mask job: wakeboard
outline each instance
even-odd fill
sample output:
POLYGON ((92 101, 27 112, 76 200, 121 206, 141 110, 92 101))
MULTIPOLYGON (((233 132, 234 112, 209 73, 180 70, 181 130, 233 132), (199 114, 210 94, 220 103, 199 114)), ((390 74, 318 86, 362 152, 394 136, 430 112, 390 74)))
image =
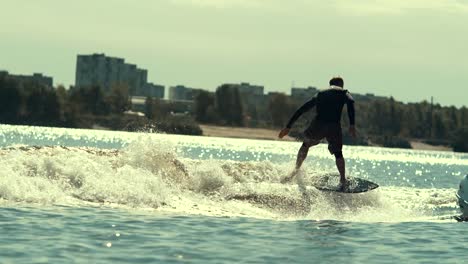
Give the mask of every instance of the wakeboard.
POLYGON ((468 222, 468 217, 466 216, 461 215, 459 216, 453 216, 453 220, 454 219, 459 222, 468 222))
POLYGON ((380 186, 375 183, 365 179, 354 177, 347 177, 347 183, 345 187, 341 187, 339 179, 340 179, 340 175, 330 174, 328 175, 323 175, 319 177, 314 177, 312 181, 311 185, 319 190, 324 191, 336 192, 345 193, 361 193, 376 189, 380 186))

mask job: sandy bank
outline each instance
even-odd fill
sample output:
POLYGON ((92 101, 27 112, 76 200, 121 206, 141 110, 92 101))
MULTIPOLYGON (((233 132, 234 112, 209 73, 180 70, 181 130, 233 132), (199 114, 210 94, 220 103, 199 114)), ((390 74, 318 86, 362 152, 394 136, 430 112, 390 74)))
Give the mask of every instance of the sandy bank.
POLYGON ((415 149, 421 150, 425 150, 444 151, 453 151, 453 149, 447 146, 437 146, 426 144, 422 142, 415 141, 411 141, 410 143, 412 148, 415 149))
MULTIPOLYGON (((261 139, 268 140, 279 140, 278 137, 279 130, 257 128, 235 127, 230 127, 207 125, 200 125, 204 136, 224 137, 231 138, 261 139)), ((417 141, 410 141, 411 145, 413 149, 422 150, 447 151, 452 151, 451 147, 443 146, 435 146, 427 144, 417 141)), ((280 140, 285 140, 294 141, 295 139, 288 136, 280 140)))
MULTIPOLYGON (((257 128, 235 127, 214 126, 210 125, 199 125, 203 131, 203 135, 206 136, 222 137, 235 138, 259 139, 270 140, 279 140, 278 137, 279 130, 267 129, 257 128)), ((285 140, 294 141, 295 139, 291 137, 287 136, 280 140, 285 140)))

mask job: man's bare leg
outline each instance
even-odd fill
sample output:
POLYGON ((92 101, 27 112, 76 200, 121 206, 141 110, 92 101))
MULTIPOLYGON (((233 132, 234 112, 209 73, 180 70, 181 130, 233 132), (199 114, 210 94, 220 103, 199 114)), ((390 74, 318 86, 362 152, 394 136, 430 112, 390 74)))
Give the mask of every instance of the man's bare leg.
POLYGON ((304 142, 298 152, 297 156, 296 163, 295 171, 299 170, 302 165, 308 154, 309 148, 312 146, 309 144, 305 143, 304 142))
POLYGON ((296 165, 294 170, 290 175, 280 181, 283 183, 290 181, 295 176, 302 165, 308 154, 309 149, 311 146, 311 145, 304 142, 298 152, 296 161, 296 165))
POLYGON ((343 188, 346 182, 345 171, 345 161, 343 157, 337 157, 336 160, 336 165, 340 175, 340 182, 343 188))

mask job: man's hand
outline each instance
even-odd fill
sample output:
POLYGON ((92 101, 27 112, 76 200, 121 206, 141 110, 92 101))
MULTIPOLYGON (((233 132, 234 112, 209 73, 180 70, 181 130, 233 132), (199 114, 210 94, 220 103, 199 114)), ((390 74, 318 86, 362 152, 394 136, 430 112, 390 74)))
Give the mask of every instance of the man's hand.
POLYGON ((278 136, 280 138, 282 138, 288 134, 290 130, 289 128, 283 128, 280 132, 278 136))
POLYGON ((349 134, 354 138, 356 138, 356 130, 354 125, 351 125, 349 128, 349 134))

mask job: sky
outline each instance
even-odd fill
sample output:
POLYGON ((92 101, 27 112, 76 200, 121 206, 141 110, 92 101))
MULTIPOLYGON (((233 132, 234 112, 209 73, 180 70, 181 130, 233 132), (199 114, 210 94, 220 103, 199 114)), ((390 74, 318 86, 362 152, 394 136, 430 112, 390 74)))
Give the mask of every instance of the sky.
POLYGON ((122 58, 148 71, 148 81, 167 86, 180 85, 214 91, 220 84, 245 82, 265 86, 265 92, 275 91, 289 93, 291 86, 327 88, 330 77, 341 76, 345 81, 345 88, 352 93, 370 93, 383 96, 392 96, 397 100, 405 102, 419 102, 434 97, 434 102, 444 105, 468 106, 468 0, 207 0, 79 0, 1 0, 0 33, 0 68, 14 74, 29 74, 41 72, 54 78, 54 84, 74 85, 77 54, 104 53, 109 56, 122 58))

